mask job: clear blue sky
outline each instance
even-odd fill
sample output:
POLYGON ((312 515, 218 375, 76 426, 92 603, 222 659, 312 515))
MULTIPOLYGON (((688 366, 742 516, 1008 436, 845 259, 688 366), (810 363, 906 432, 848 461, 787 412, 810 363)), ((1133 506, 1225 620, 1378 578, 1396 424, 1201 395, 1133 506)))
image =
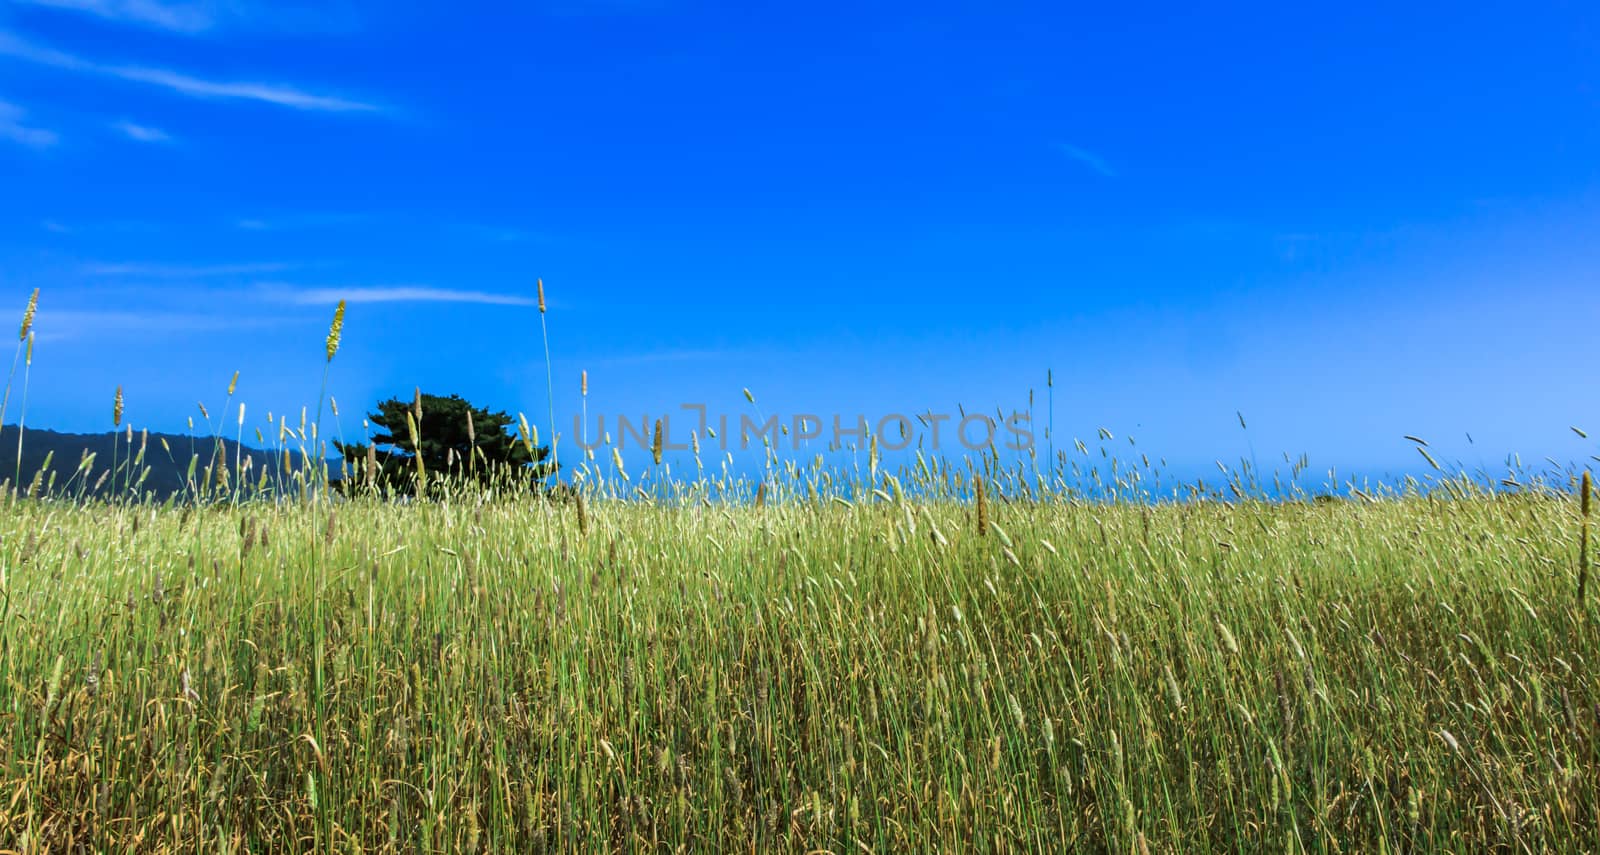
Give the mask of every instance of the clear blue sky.
POLYGON ((1057 3, 723 3, 706 0, 539 0, 518 4, 113 0, 0 0, 0 312, 19 314, 32 288, 42 289, 28 422, 79 431, 109 429, 113 388, 123 385, 134 425, 181 431, 199 399, 216 408, 235 369, 250 428, 316 401, 332 301, 352 303, 331 385, 350 431, 360 405, 419 386, 544 419, 547 402, 532 283, 546 280, 558 411, 576 407, 579 370, 591 372, 591 412, 653 414, 687 400, 739 414, 747 386, 769 413, 1020 407, 1054 369, 1059 445, 1103 426, 1177 462, 1308 452, 1314 467, 1382 468, 1418 462, 1403 433, 1427 437, 1446 459, 1492 464, 1508 452, 1578 461, 1600 450, 1600 8, 1590 2, 1491 4, 1174 4, 1131 11, 1057 3))

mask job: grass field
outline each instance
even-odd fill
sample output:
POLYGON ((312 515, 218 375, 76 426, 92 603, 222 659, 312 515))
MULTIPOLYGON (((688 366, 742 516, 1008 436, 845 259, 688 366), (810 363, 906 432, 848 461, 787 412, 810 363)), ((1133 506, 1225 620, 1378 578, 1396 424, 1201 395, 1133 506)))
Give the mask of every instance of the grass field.
POLYGON ((787 498, 758 506, 604 500, 576 503, 269 504, 189 508, 9 500, 0 519, 4 622, 0 723, 0 850, 47 851, 1067 851, 1592 851, 1600 846, 1600 632, 1575 595, 1581 518, 1572 495, 1467 495, 1305 503, 1195 502, 1154 506, 988 500, 981 524, 973 504, 880 496, 852 505, 787 498))

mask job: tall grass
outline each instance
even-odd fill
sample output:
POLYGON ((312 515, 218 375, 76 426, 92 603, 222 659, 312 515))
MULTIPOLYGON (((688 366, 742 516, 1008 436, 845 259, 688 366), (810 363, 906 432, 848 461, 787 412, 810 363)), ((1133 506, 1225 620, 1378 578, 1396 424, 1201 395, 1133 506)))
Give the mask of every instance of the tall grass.
POLYGON ((990 537, 979 537, 966 507, 947 502, 783 503, 756 509, 593 501, 554 520, 528 504, 460 499, 401 506, 362 499, 338 508, 338 526, 294 503, 188 510, 21 502, 0 524, 9 608, 0 741, 1 840, 13 848, 56 851, 261 850, 524 851, 646 848, 919 851, 1014 849, 1296 850, 1581 849, 1594 845, 1600 738, 1600 641, 1559 574, 1576 533, 1570 503, 1535 497, 1289 504, 1175 505, 991 504, 990 537))

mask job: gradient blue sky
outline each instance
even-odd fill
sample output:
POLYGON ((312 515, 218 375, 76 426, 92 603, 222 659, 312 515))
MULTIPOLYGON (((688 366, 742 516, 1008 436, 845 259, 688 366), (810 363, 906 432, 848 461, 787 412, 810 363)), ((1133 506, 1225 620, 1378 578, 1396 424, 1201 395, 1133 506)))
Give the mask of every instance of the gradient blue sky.
POLYGON ((1592 2, 1518 4, 1175 4, 1130 10, 1053 3, 723 3, 706 0, 549 0, 495 5, 133 0, 0 0, 0 312, 42 289, 28 422, 67 430, 108 430, 113 388, 123 385, 134 425, 181 432, 198 399, 217 407, 236 369, 249 427, 316 402, 326 327, 335 299, 352 303, 331 383, 350 431, 360 405, 419 386, 541 418, 547 401, 532 282, 546 280, 558 411, 576 407, 579 370, 591 372, 591 412, 656 413, 688 400, 739 413, 749 386, 769 413, 1016 408, 1055 370, 1058 446, 1103 426, 1177 462, 1306 451, 1316 469, 1414 466, 1408 433, 1429 438, 1445 459, 1492 466, 1508 452, 1578 461, 1598 452, 1568 426, 1600 431, 1596 322, 1600 317, 1600 11, 1592 2))

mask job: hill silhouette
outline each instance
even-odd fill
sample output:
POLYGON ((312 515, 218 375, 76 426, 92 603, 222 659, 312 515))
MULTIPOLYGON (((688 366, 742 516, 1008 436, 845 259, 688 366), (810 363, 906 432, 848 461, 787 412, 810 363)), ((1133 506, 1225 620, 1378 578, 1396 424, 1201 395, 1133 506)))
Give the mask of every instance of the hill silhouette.
MULTIPOLYGON (((190 489, 189 473, 192 458, 194 483, 204 482, 220 441, 210 436, 134 432, 130 449, 127 432, 88 434, 71 433, 28 427, 23 437, 19 474, 17 452, 18 428, 14 425, 0 426, 0 483, 18 484, 25 493, 38 477, 39 495, 78 497, 128 495, 125 478, 139 484, 137 495, 165 499, 190 489), (138 468, 130 472, 124 464, 131 452, 136 458, 142 445, 144 452, 138 468), (109 473, 115 456, 119 470, 113 476, 109 473), (83 468, 91 454, 93 464, 83 468)), ((220 440, 230 475, 236 478, 242 468, 253 486, 265 471, 276 477, 282 470, 281 453, 252 447, 225 438, 220 440)), ((289 446, 296 469, 301 465, 298 443, 289 446)))

